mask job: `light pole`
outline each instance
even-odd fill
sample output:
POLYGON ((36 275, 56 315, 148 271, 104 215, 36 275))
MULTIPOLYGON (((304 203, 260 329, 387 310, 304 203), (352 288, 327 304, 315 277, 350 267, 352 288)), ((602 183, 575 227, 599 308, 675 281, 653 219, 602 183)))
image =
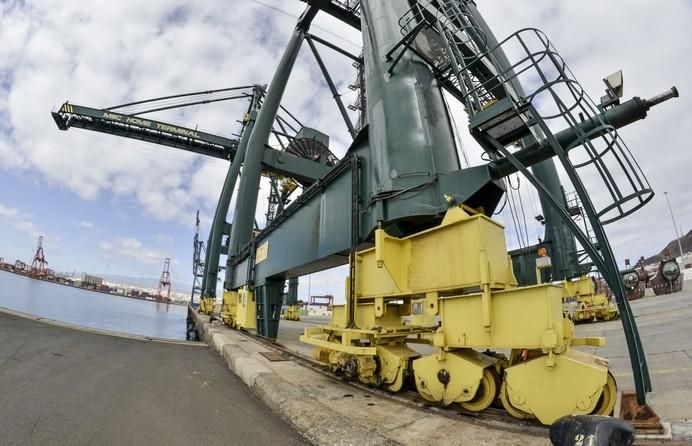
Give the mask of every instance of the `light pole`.
POLYGON ((676 235, 676 238, 680 252, 681 260, 682 261, 683 252, 681 244, 677 225, 675 220, 674 215, 668 196, 668 192, 664 192, 664 193, 667 203, 671 216, 672 221, 674 226, 674 230, 676 235))

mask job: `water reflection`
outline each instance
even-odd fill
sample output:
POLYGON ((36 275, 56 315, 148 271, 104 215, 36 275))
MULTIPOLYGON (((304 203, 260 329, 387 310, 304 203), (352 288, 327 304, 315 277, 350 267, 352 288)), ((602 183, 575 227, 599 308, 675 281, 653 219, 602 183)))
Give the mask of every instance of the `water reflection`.
POLYGON ((185 340, 187 307, 140 300, 94 292, 36 280, 6 272, 0 270, 0 306, 43 317, 88 327, 140 335, 179 340, 185 340))

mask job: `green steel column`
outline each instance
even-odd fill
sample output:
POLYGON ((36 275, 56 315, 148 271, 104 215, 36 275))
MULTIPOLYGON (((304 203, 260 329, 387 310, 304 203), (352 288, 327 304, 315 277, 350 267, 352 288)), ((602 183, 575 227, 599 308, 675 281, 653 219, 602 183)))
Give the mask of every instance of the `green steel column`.
POLYGON ((288 279, 288 288, 285 305, 296 305, 298 302, 298 291, 299 281, 298 277, 288 279))
POLYGON ((364 73, 367 97, 368 135, 368 152, 360 156, 362 173, 361 197, 368 197, 362 205, 367 208, 363 223, 363 235, 372 231, 380 221, 391 234, 406 235, 418 221, 424 221, 439 214, 444 204, 436 179, 441 175, 460 170, 452 129, 438 82, 428 65, 412 51, 404 52, 390 75, 388 71, 394 62, 387 57, 388 52, 400 42, 403 36, 399 20, 410 8, 408 0, 361 0, 361 28, 363 32, 364 60, 364 73))
POLYGON ((205 269, 202 286, 202 298, 215 298, 216 294, 216 288, 221 250, 221 242, 226 219, 236 181, 243 163, 249 139, 252 133, 257 114, 256 108, 258 103, 257 99, 253 99, 253 108, 250 112, 241 137, 235 157, 232 162, 227 173, 213 220, 206 252, 205 269))
POLYGON ((256 308, 257 322, 256 327, 258 335, 266 338, 277 339, 283 296, 283 292, 285 280, 268 279, 265 284, 254 288, 254 294, 257 307, 256 308))
POLYGON ((272 80, 260 110, 251 135, 248 144, 234 212, 234 219, 230 237, 225 288, 230 290, 232 277, 231 264, 232 257, 250 241, 254 224, 254 220, 262 169, 262 161, 265 149, 286 85, 310 23, 317 12, 317 8, 309 7, 303 15, 292 35, 272 80))

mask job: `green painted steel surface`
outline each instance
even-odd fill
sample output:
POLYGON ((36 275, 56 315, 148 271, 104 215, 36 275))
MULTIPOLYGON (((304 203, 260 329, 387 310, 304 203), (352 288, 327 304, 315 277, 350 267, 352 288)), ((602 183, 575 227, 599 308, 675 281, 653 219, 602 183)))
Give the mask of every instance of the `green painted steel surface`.
POLYGON ((292 278, 288 280, 288 291, 287 289, 285 304, 290 305, 294 305, 298 303, 298 294, 299 280, 296 276, 296 278, 292 278))
POLYGON ((244 127, 236 155, 229 167, 219 199, 210 231, 209 241, 206 249, 205 272, 202 287, 202 297, 216 297, 217 282, 221 250, 221 243, 226 225, 226 220, 232 196, 240 170, 242 164, 244 159, 249 139, 252 132, 257 115, 257 108, 258 104, 256 100, 253 101, 253 110, 249 113, 248 120, 244 127))
POLYGON ((273 339, 277 337, 283 297, 284 280, 272 280, 263 285, 255 287, 254 291, 254 295, 257 307, 257 334, 261 336, 273 339))
MULTIPOLYGON (((348 205, 351 195, 350 170, 337 167, 338 174, 328 181, 322 180, 307 190, 293 203, 284 210, 270 227, 258 235, 254 244, 255 248, 267 243, 268 255, 266 259, 256 264, 252 270, 252 279, 254 284, 263 285, 269 277, 285 279, 318 271, 346 263, 350 241, 350 209, 348 205)), ((236 289, 246 284, 252 258, 252 247, 249 247, 235 259, 238 263, 227 268, 231 275, 226 277, 230 282, 226 289, 236 289)))
MULTIPOLYGON (((229 247, 229 259, 250 241, 255 219, 255 212, 262 169, 262 157, 264 148, 268 141, 270 134, 288 79, 306 33, 301 27, 297 27, 293 33, 272 80, 256 121, 249 140, 243 168, 243 173, 240 183, 234 214, 234 222, 231 232, 229 247)), ((226 288, 230 287, 230 281, 226 281, 226 288)))
POLYGON ((391 76, 388 71, 392 63, 385 55, 403 38, 398 20, 410 7, 406 0, 379 1, 365 0, 361 2, 361 26, 363 37, 369 142, 368 151, 361 159, 363 171, 361 193, 364 211, 363 234, 370 234, 380 222, 393 233, 401 235, 412 232, 419 223, 428 222, 447 208, 437 182, 438 175, 452 172, 460 169, 452 128, 438 83, 430 67, 412 52, 406 52, 397 64, 391 76))
MULTIPOLYGON (((344 161, 293 204, 266 230, 251 241, 249 220, 242 230, 236 225, 233 229, 231 252, 239 254, 230 260, 226 288, 237 288, 248 283, 256 287, 258 330, 262 336, 275 337, 278 330, 275 298, 283 288, 283 279, 326 268, 334 263, 346 263, 347 253, 354 249, 354 241, 341 236, 350 232, 351 203, 356 199, 360 230, 356 242, 365 242, 376 227, 384 227, 390 234, 403 236, 434 225, 448 206, 461 202, 482 208, 491 214, 503 192, 502 185, 495 180, 518 170, 538 189, 546 225, 543 243, 551 248, 554 278, 573 277, 582 274, 589 267, 578 263, 576 236, 617 293, 622 287, 605 233, 582 182, 566 155, 569 143, 564 148, 529 102, 523 102, 525 94, 518 81, 494 83, 487 92, 493 101, 472 103, 466 98, 467 110, 471 111, 471 132, 485 149, 506 158, 505 167, 497 164, 461 171, 453 138, 453 133, 436 74, 417 53, 403 48, 392 62, 390 53, 400 46, 404 33, 399 19, 408 14, 410 5, 404 0, 381 1, 361 0, 361 11, 368 124, 348 151, 360 162, 358 196, 349 189, 344 161), (598 252, 566 212, 566 200, 552 156, 559 158, 579 196, 598 241, 598 252), (510 114, 525 114, 533 119, 514 136, 500 130, 497 140, 479 127, 489 120, 481 116, 502 105, 505 98, 511 100, 510 114), (524 135, 529 135, 528 124, 533 126, 533 136, 523 136, 521 155, 527 157, 523 164, 505 147, 524 135), (545 140, 548 156, 538 156, 533 152, 536 139, 545 140), (259 246, 265 254, 255 265, 254 253, 259 246)), ((513 77, 506 56, 496 48, 497 41, 471 2, 441 2, 441 8, 451 26, 462 26, 465 19, 473 21, 472 42, 459 44, 454 36, 446 43, 448 51, 455 45, 467 46, 455 49, 462 59, 474 57, 467 52, 474 46, 484 53, 491 51, 495 54, 472 74, 470 83, 491 79, 501 72, 513 77)), ((620 294, 618 301, 630 352, 639 402, 643 403, 650 384, 646 362, 636 328, 627 303, 620 294)), ((272 85, 280 91, 272 100, 279 100, 302 37, 300 26, 293 35, 272 85)), ((257 190, 260 169, 257 160, 248 162, 250 174, 243 197, 257 190)), ((646 115, 630 104, 623 104, 623 125, 646 115)), ((516 257, 523 267, 534 259, 528 247, 516 257)), ((454 69, 461 90, 466 88, 461 66, 454 69)), ((246 210, 252 213, 257 202, 254 196, 246 210)), ((266 141, 268 130, 252 136, 266 141)), ((272 120, 276 111, 273 103, 267 114, 272 120)), ((578 123, 564 132, 579 132, 578 123)), ((517 268, 526 274, 528 268, 517 268)))
POLYGON ((105 110, 65 103, 58 112, 53 112, 53 116, 59 128, 63 130, 74 127, 114 134, 170 146, 217 158, 228 159, 234 155, 238 144, 237 140, 223 137, 204 132, 153 120, 105 110))
MULTIPOLYGON (((74 127, 86 129, 168 146, 208 156, 230 160, 234 158, 238 145, 238 140, 228 138, 154 120, 66 103, 59 111, 52 114, 59 128, 65 130, 74 127)), ((260 150, 262 170, 294 178, 306 184, 310 184, 327 172, 329 168, 323 164, 273 149, 263 145, 260 150)))

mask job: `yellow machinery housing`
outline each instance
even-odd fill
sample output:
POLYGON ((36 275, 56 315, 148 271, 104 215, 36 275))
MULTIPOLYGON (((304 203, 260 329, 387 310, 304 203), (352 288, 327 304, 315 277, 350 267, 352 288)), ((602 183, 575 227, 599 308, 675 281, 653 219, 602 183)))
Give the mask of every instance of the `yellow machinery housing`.
POLYGON ((198 311, 203 314, 208 314, 210 315, 214 313, 214 307, 215 299, 213 298, 207 297, 203 297, 200 301, 200 305, 198 311))
POLYGON ((575 345, 604 345, 604 338, 574 338, 573 323, 562 314, 562 287, 550 284, 517 288, 506 246, 503 227, 487 217, 463 206, 449 209, 440 225, 405 238, 395 238, 378 229, 375 235, 375 247, 357 253, 355 261, 355 304, 353 321, 348 321, 349 305, 335 306, 331 325, 306 328, 301 340, 316 347, 315 357, 335 371, 365 383, 399 391, 411 382, 425 399, 445 405, 457 402, 466 410, 477 412, 486 409, 498 398, 509 413, 518 418, 536 418, 546 425, 567 414, 610 414, 614 408, 616 387, 606 360, 574 349, 575 345), (427 344, 435 349, 434 353, 423 355, 408 346, 414 343, 427 344))
POLYGON ((563 313, 575 322, 585 322, 599 320, 607 321, 617 318, 619 314, 617 306, 610 302, 609 298, 604 293, 596 293, 594 284, 591 278, 587 276, 583 276, 576 280, 565 280, 562 285, 563 313))
POLYGON ((300 321, 300 309, 298 305, 288 305, 285 310, 284 313, 284 319, 287 320, 296 321, 300 321))
POLYGON ((246 287, 236 291, 224 291, 223 300, 220 316, 224 323, 233 328, 237 329, 252 330, 256 330, 256 306, 253 292, 246 287))

